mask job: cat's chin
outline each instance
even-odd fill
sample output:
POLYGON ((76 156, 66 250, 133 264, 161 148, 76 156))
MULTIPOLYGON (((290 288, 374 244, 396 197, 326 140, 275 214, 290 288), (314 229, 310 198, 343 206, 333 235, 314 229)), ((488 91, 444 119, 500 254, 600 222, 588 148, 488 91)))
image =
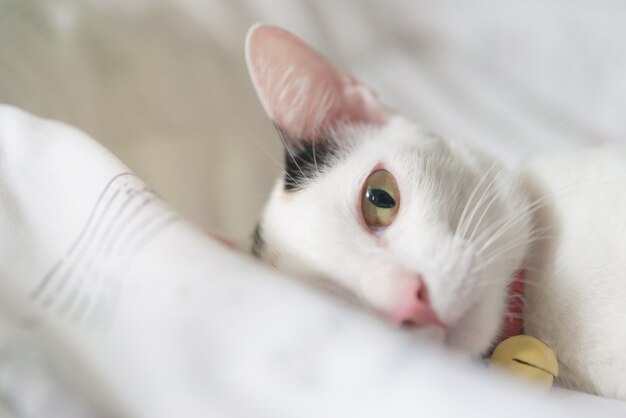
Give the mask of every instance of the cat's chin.
POLYGON ((496 337, 501 326, 501 322, 497 319, 500 315, 496 312, 486 316, 485 305, 479 305, 465 315, 464 318, 448 330, 446 338, 445 344, 455 350, 465 352, 475 357, 482 356, 491 346, 496 337))
POLYGON ((421 341, 435 346, 448 348, 456 352, 460 352, 473 357, 479 357, 491 346, 491 339, 477 338, 464 329, 460 330, 452 329, 447 330, 443 328, 435 326, 416 329, 414 333, 421 341))
POLYGON ((411 331, 420 341, 435 346, 448 348, 458 352, 462 352, 476 357, 482 354, 484 350, 480 349, 485 345, 484 342, 477 339, 468 338, 468 336, 463 329, 460 333, 454 330, 447 330, 443 328, 435 326, 427 326, 429 327, 417 328, 411 331))

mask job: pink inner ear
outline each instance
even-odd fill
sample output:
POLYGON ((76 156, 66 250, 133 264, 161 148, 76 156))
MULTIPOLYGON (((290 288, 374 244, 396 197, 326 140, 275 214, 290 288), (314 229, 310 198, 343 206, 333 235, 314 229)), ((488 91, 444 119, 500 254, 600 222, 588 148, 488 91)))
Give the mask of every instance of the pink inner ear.
POLYGON ((322 135, 338 123, 343 122, 357 122, 383 125, 388 119, 388 114, 377 100, 374 93, 351 76, 338 72, 318 53, 292 34, 279 28, 265 25, 256 25, 249 31, 246 44, 246 58, 252 81, 267 114, 281 129, 287 138, 313 141, 317 136, 322 135))

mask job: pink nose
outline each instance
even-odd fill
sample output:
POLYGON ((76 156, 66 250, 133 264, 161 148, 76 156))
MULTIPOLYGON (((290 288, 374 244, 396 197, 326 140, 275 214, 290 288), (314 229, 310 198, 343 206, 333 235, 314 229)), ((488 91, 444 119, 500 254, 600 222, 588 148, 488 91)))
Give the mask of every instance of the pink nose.
POLYGON ((427 288, 421 275, 417 274, 412 276, 406 286, 398 297, 398 299, 391 311, 391 320, 398 325, 407 326, 419 326, 434 325, 446 328, 446 326, 437 315, 430 303, 427 288))

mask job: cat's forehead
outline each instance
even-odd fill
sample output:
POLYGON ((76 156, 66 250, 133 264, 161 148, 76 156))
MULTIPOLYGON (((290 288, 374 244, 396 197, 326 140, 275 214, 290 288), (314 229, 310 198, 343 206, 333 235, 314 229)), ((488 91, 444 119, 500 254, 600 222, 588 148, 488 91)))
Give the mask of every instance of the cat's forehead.
POLYGON ((440 143, 440 140, 417 126, 397 116, 387 126, 350 125, 342 126, 318 141, 304 144, 296 148, 286 147, 285 155, 284 192, 297 193, 329 176, 348 181, 353 178, 360 178, 375 166, 384 163, 390 164, 410 161, 415 155, 425 151, 440 143))

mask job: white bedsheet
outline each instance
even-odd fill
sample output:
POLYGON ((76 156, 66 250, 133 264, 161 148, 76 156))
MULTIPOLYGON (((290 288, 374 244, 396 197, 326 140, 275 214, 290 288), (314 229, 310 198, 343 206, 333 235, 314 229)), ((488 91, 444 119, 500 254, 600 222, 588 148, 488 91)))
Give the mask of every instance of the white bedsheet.
POLYGON ((7 416, 54 417, 82 416, 197 417, 443 416, 590 416, 625 416, 626 404, 569 392, 554 392, 551 396, 540 395, 442 351, 430 348, 327 295, 320 295, 269 270, 241 254, 231 252, 186 223, 125 166, 89 137, 67 126, 37 118, 11 107, 0 106, 0 303, 3 327, 0 338, 0 404, 7 416))

